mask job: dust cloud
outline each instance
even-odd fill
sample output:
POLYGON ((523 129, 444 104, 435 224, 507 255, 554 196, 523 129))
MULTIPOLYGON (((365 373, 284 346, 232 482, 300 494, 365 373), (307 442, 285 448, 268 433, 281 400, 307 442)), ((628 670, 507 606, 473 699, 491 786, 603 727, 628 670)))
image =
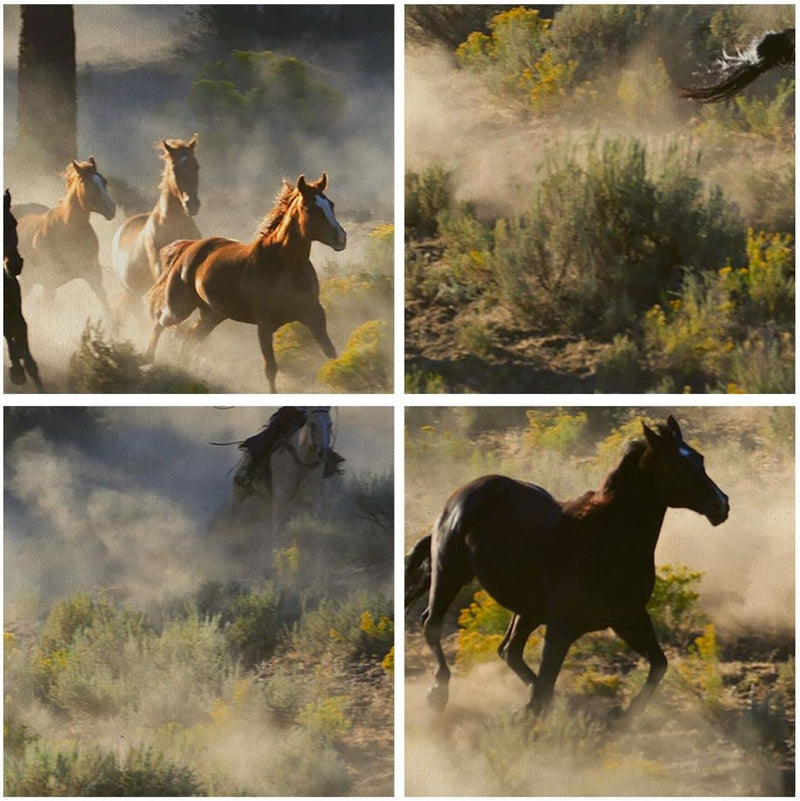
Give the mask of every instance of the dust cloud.
MULTIPOLYGON (((252 580, 264 579, 269 562, 251 558, 262 550, 269 554, 270 531, 263 518, 249 522, 247 532, 218 527, 230 502, 232 472, 241 456, 235 445, 224 446, 212 444, 241 441, 264 426, 271 408, 193 408, 99 409, 95 423, 58 440, 37 425, 7 444, 5 458, 5 621, 32 625, 46 613, 54 602, 78 591, 102 591, 145 610, 196 591, 205 581, 252 580), (252 548, 238 554, 229 546, 249 540, 252 548)), ((392 411, 378 407, 367 409, 343 408, 333 410, 337 451, 346 457, 344 480, 391 474, 392 411)), ((324 573, 324 564, 309 569, 316 574, 324 573)))

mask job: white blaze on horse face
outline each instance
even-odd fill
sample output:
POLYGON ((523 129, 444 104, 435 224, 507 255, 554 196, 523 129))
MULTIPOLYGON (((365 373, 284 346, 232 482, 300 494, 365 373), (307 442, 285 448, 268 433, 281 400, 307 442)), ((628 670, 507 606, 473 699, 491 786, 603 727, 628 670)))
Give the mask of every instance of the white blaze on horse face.
POLYGON ((338 240, 336 244, 332 245, 335 249, 343 249, 346 242, 346 233, 336 219, 329 199, 323 195, 315 195, 315 203, 323 212, 328 223, 334 230, 338 240))
POLYGON ((107 212, 113 217, 116 209, 115 204, 108 193, 106 185, 102 178, 99 174, 95 173, 92 177, 92 180, 100 193, 103 205, 106 207, 107 212))

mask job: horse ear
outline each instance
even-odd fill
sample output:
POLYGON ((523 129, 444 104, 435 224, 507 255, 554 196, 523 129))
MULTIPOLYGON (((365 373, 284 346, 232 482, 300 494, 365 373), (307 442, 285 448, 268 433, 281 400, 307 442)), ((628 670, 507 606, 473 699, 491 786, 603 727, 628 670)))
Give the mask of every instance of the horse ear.
POLYGON ((326 188, 328 179, 327 173, 323 171, 321 178, 316 182, 316 186, 320 191, 324 192, 326 188))
POLYGON ((95 157, 92 155, 91 154, 89 158, 89 162, 92 166, 92 167, 96 169, 96 164, 95 157))
POLYGON ((297 189, 302 193, 306 192, 308 188, 305 178, 302 173, 298 178, 296 184, 297 189))
POLYGON ((172 149, 165 138, 163 141, 162 139, 161 146, 163 147, 165 154, 172 155, 173 151, 173 147, 172 149))
POLYGON ((681 431, 679 426, 677 422, 673 416, 669 415, 667 419, 667 426, 678 439, 683 439, 681 431))
POLYGON ((80 171, 80 165, 78 161, 74 159, 71 159, 71 164, 76 171, 80 171))
POLYGON ((187 144, 190 150, 194 151, 198 138, 198 133, 195 132, 190 140, 187 144))
POLYGON ((642 421, 642 426, 644 435, 649 447, 653 450, 659 447, 661 440, 660 436, 642 421))

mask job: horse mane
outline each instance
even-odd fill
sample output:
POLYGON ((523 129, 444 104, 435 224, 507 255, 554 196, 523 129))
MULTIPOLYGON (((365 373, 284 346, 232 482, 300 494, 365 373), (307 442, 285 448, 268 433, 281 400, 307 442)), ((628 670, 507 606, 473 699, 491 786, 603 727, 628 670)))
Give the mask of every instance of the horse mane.
POLYGON ((278 228, 295 196, 296 188, 284 177, 282 186, 275 198, 275 204, 271 210, 267 212, 258 227, 256 234, 259 237, 264 237, 272 233, 278 228))
MULTIPOLYGON (((68 190, 80 177, 78 170, 73 162, 71 160, 65 169, 61 174, 65 179, 68 190)), ((91 162, 87 161, 77 163, 80 168, 90 168, 93 166, 91 162)))

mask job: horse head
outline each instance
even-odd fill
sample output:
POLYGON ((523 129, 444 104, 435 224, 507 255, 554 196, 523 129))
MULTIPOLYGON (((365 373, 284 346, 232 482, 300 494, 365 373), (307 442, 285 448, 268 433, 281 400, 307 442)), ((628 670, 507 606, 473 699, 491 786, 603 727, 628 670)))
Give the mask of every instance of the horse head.
POLYGON ((675 508, 688 508, 706 517, 712 525, 717 526, 727 519, 729 512, 729 499, 709 477, 705 472, 704 457, 684 441, 677 422, 670 414, 666 424, 657 426, 657 432, 642 423, 647 448, 642 459, 652 470, 656 478, 655 483, 666 505, 675 508))
POLYGON ((90 156, 89 162, 79 162, 73 159, 67 170, 67 186, 69 191, 76 193, 81 207, 86 213, 95 212, 101 214, 106 220, 112 220, 116 213, 116 205, 108 193, 106 178, 98 171, 94 156, 90 156))
POLYGON ((324 462, 332 446, 332 423, 330 415, 330 407, 325 406, 321 407, 300 407, 307 417, 300 433, 299 444, 302 459, 307 462, 324 462))
POLYGON ((4 222, 3 226, 4 242, 3 256, 4 262, 4 268, 10 275, 19 276, 23 266, 23 259, 18 251, 17 221, 11 211, 11 195, 7 188, 4 194, 4 222))
POLYGON ((301 228, 307 237, 315 241, 319 241, 338 252, 346 248, 346 233, 334 215, 334 204, 324 193, 327 183, 327 175, 324 171, 321 178, 315 182, 307 182, 303 174, 297 178, 296 189, 302 199, 301 212, 301 228))
POLYGON ((163 140, 160 144, 163 150, 162 157, 166 163, 164 179, 170 192, 178 199, 185 213, 190 216, 196 216, 201 204, 198 196, 199 180, 199 166, 195 156, 195 147, 199 136, 196 132, 187 143, 180 140, 163 140))

